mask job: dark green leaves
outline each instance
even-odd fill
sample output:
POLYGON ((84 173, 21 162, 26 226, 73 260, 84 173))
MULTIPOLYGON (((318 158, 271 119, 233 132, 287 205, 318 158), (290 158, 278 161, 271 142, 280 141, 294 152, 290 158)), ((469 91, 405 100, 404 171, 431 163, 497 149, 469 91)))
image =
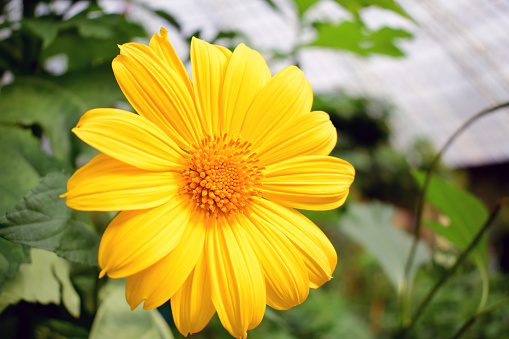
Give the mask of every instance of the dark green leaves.
POLYGON ((97 265, 97 253, 99 238, 90 226, 78 220, 76 212, 66 206, 65 199, 59 198, 60 194, 64 193, 68 175, 57 173, 53 173, 43 178, 40 183, 36 186, 10 211, 0 221, 0 236, 11 241, 51 251, 67 259, 91 265, 97 265))
POLYGON ((407 38, 411 38, 412 34, 404 30, 385 27, 375 31, 369 31, 361 22, 355 22, 345 21, 338 24, 329 24, 331 23, 316 24, 318 35, 316 40, 310 44, 313 46, 326 47, 350 51, 362 56, 367 56, 373 54, 382 54, 397 57, 405 56, 403 51, 396 46, 398 39, 407 38))
MULTIPOLYGON (((352 239, 362 245, 366 251, 372 254, 378 261, 384 270, 387 276, 399 293, 402 292, 411 282, 407 282, 405 276, 405 264, 412 242, 412 237, 400 229, 393 227, 393 221, 395 214, 395 210, 392 206, 374 202, 367 204, 350 204, 348 211, 340 221, 340 230, 352 239)), ((409 277, 413 278, 418 267, 425 263, 430 258, 430 253, 427 247, 421 242, 417 248, 415 258, 410 272, 409 277)))
POLYGON ((75 126, 81 115, 85 113, 88 109, 100 107, 111 107, 117 101, 123 98, 122 94, 116 83, 111 68, 109 66, 92 69, 85 72, 72 72, 60 77, 17 77, 14 83, 2 88, 0 104, 0 124, 31 126, 35 125, 42 128, 42 132, 48 136, 53 153, 57 158, 70 164, 72 157, 71 128, 75 126))
POLYGON ((49 156, 42 151, 38 139, 34 137, 29 129, 23 129, 14 127, 0 126, 0 143, 2 146, 2 152, 0 152, 0 162, 2 165, 0 179, 0 190, 2 193, 0 196, 0 216, 15 205, 23 196, 29 190, 38 183, 40 176, 43 176, 52 171, 58 170, 64 166, 55 159, 49 156))

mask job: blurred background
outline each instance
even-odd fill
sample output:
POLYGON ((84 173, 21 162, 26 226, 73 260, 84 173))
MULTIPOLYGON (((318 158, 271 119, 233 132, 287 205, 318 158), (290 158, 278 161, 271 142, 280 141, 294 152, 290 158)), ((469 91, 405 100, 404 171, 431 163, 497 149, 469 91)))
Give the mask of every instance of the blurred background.
MULTIPOLYGON (((446 2, 435 0, 172 0, 147 1, 0 0, 0 101, 1 179, 0 216, 17 207, 27 192, 54 173, 72 173, 97 153, 69 133, 82 114, 93 107, 130 108, 113 77, 111 61, 118 53, 118 44, 134 41, 145 43, 162 27, 168 28, 169 38, 190 73, 189 44, 192 35, 232 49, 242 42, 263 54, 273 74, 289 65, 298 65, 310 81, 315 95, 313 109, 328 112, 338 132, 338 144, 333 154, 352 162, 357 173, 348 204, 336 211, 304 213, 322 228, 335 245, 340 261, 333 280, 320 289, 312 292, 304 304, 284 312, 268 309, 263 323, 249 333, 250 338, 380 338, 397 336, 401 268, 410 248, 413 213, 419 188, 412 172, 428 169, 435 154, 455 130, 482 109, 509 102, 509 2, 502 0, 461 0, 446 2)), ((63 238, 59 240, 57 255, 28 272, 18 267, 35 266, 34 253, 23 247, 24 256, 3 234, 0 265, 0 332, 4 338, 84 338, 125 337, 182 337, 173 325, 169 303, 160 307, 159 313, 133 312, 135 320, 129 320, 123 293, 111 292, 123 289, 124 284, 96 279, 95 245, 113 213, 72 214, 91 230, 86 255, 78 258, 62 254, 63 238)), ((457 275, 442 289, 410 336, 418 338, 450 337, 475 310, 483 286, 490 285, 490 302, 509 296, 509 212, 506 207, 498 217, 486 243, 485 259, 464 264, 457 275), (484 278, 482 271, 489 272, 489 282, 484 278)), ((509 109, 503 109, 482 118, 465 131, 444 154, 437 175, 475 194, 489 210, 509 189, 509 109)), ((462 246, 430 226, 424 231, 416 259, 414 297, 421 298, 437 278, 453 263, 462 246)), ((464 337, 474 338, 509 338, 509 309, 507 305, 479 319, 464 337)), ((229 338, 216 316, 208 327, 193 338, 229 338)), ((45 240, 20 242, 35 248, 50 249, 45 240)), ((428 205, 425 218, 440 220, 440 212, 428 205)))

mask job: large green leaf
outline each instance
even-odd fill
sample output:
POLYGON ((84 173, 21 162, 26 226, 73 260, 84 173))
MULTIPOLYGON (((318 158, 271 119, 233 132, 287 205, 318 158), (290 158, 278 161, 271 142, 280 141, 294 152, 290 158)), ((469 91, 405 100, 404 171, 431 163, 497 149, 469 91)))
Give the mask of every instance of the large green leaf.
POLYGON ((70 129, 75 126, 80 116, 90 109, 100 107, 113 107, 116 102, 123 98, 122 94, 116 83, 111 68, 107 66, 78 72, 72 72, 60 77, 17 77, 15 82, 3 88, 0 97, 0 124, 20 125, 25 126, 40 125, 50 141, 52 150, 56 158, 66 162, 71 162, 73 148, 70 129))
MULTIPOLYGON (((454 186, 435 176, 431 179, 426 196, 426 200, 428 201, 447 217, 445 222, 441 223, 430 220, 425 221, 425 225, 436 233, 444 237, 462 250, 468 246, 487 220, 489 215, 488 211, 481 201, 468 192, 454 186)), ((481 304, 484 304, 488 291, 488 262, 487 235, 485 235, 471 252, 470 257, 475 263, 480 271, 483 280, 484 288, 481 304)), ((426 174, 422 172, 415 172, 414 175, 417 181, 422 187, 425 180, 426 174)))
POLYGON ((398 39, 407 39, 412 37, 412 34, 402 29, 396 29, 389 27, 383 27, 375 31, 370 31, 360 22, 344 21, 338 24, 324 23, 319 23, 315 24, 317 31, 317 38, 309 45, 315 46, 346 50, 362 56, 367 56, 373 54, 382 54, 397 57, 405 56, 403 52, 396 45, 398 39))
POLYGON ((2 193, 0 196, 0 216, 3 216, 7 210, 11 209, 18 201, 22 199, 23 195, 39 182, 39 178, 52 171, 58 170, 64 167, 60 162, 44 153, 39 144, 39 140, 33 136, 30 131, 15 127, 7 126, 0 126, 0 143, 2 146, 2 152, 0 152, 0 163, 4 165, 0 169, 0 190, 2 193))
POLYGON ((66 206, 64 199, 58 196, 66 191, 66 182, 70 176, 60 173, 53 173, 44 177, 39 184, 32 189, 21 201, 0 220, 0 236, 8 240, 51 251, 66 259, 91 265, 97 265, 97 254, 99 238, 92 228, 77 217, 77 213, 66 206))
POLYGON ((37 249, 31 249, 31 263, 21 265, 15 278, 6 282, 0 296, 0 312, 9 305, 18 303, 21 299, 29 302, 45 304, 53 303, 58 305, 62 302, 68 311, 75 317, 79 317, 80 313, 80 299, 70 280, 70 263, 50 252, 37 249))
POLYGON ((387 276, 399 293, 403 291, 407 284, 411 284, 416 271, 418 267, 429 260, 430 256, 430 252, 424 243, 420 242, 417 248, 414 261, 409 273, 410 281, 406 281, 405 276, 405 269, 406 259, 410 251, 412 241, 412 237, 404 231, 393 226, 393 221, 395 214, 395 209, 391 206, 376 202, 372 203, 356 204, 350 204, 347 212, 340 221, 340 230, 352 239, 364 247, 365 250, 373 255, 378 261, 384 270, 387 276))
POLYGON ((104 286, 101 292, 102 300, 93 323, 89 339, 115 338, 136 339, 151 339, 155 338, 166 339, 173 339, 173 336, 168 325, 157 310, 146 311, 139 307, 132 312, 125 298, 125 280, 110 280, 106 286, 104 286))

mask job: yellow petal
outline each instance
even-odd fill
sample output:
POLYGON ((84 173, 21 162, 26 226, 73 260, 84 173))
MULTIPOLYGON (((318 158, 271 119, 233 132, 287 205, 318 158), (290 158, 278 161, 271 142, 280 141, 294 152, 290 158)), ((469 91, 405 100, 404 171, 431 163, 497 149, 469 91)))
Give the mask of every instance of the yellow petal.
POLYGON ((171 299, 171 305, 173 317, 176 326, 180 333, 185 336, 201 331, 208 323, 215 313, 215 309, 211 297, 211 288, 208 278, 206 257, 202 254, 196 265, 196 266, 183 285, 175 294, 171 299))
POLYGON ((277 227, 256 215, 252 214, 242 215, 238 217, 239 221, 248 234, 251 241, 257 249, 257 256, 262 266, 266 277, 267 299, 267 304, 275 309, 282 310, 288 309, 301 303, 307 298, 309 291, 309 281, 307 269, 299 253, 295 247, 281 231, 277 227))
POLYGON ((75 210, 96 211, 113 211, 143 209, 158 206, 168 201, 185 183, 181 182, 182 175, 174 172, 154 172, 141 169, 127 164, 103 154, 99 154, 72 175, 67 184, 68 191, 65 195, 67 205, 75 210))
POLYGON ((154 50, 145 45, 134 43, 128 43, 121 46, 121 53, 113 60, 112 67, 118 83, 124 94, 134 108, 139 114, 157 125, 177 143, 180 147, 185 148, 191 143, 197 143, 202 133, 202 129, 194 107, 193 97, 179 75, 173 70, 158 56, 154 50))
POLYGON ((241 43, 234 51, 231 57, 225 77, 222 95, 223 120, 221 133, 226 132, 233 136, 239 136, 245 116, 253 100, 260 90, 264 87, 271 77, 270 71, 264 59, 258 52, 253 50, 241 43))
POLYGON ((253 249, 249 238, 242 226, 234 219, 220 216, 215 225, 207 231, 206 254, 208 260, 209 274, 212 290, 212 300, 222 324, 229 332, 233 336, 237 338, 246 338, 247 330, 256 327, 262 320, 266 306, 265 285, 261 267, 253 249))
POLYGON ((190 218, 191 211, 194 204, 188 196, 177 194, 167 203, 155 208, 135 211, 124 211, 119 213, 108 226, 102 237, 99 249, 99 264, 102 269, 101 274, 107 273, 111 278, 120 278, 135 274, 151 266, 165 256, 179 244, 190 218))
POLYGON ((311 288, 317 288, 332 278, 332 274, 337 264, 337 255, 333 246, 321 230, 308 219, 298 212, 292 209, 286 208, 264 199, 256 199, 257 204, 252 204, 252 214, 258 217, 274 227, 279 229, 293 244, 299 252, 308 270, 310 285, 311 288))
POLYGON ((327 113, 319 111, 315 111, 303 115, 296 119, 283 128, 261 140, 261 142, 256 149, 260 159, 260 165, 265 166, 298 156, 307 155, 329 155, 336 145, 337 139, 337 133, 327 113))
POLYGON ((192 85, 186 70, 183 64, 174 49, 170 42, 167 34, 168 32, 165 28, 161 28, 159 34, 155 33, 150 41, 149 47, 154 50, 157 55, 161 58, 171 70, 175 71, 182 81, 182 82, 188 89, 189 93, 193 93, 192 85))
POLYGON ((313 97, 311 86, 300 70, 294 66, 290 66, 280 71, 271 79, 254 100, 245 117, 241 132, 242 137, 252 143, 255 149, 264 144, 264 139, 271 138, 296 118, 304 114, 309 113, 311 108, 313 97))
MULTIPOLYGON (((198 209, 193 212, 190 221, 184 222, 185 231, 177 246, 159 261, 146 269, 138 273, 128 277, 126 287, 126 298, 132 309, 135 309, 139 304, 145 300, 143 307, 146 310, 152 309, 158 307, 170 299, 182 286, 194 268, 203 250, 206 230, 207 220, 205 213, 198 209)), ((188 211, 192 210, 191 206, 188 206, 188 211)))
POLYGON ((176 144, 155 125, 143 117, 126 111, 115 109, 93 109, 84 114, 73 131, 80 139, 102 152, 116 159, 141 169, 157 171, 180 171, 185 163, 183 158, 185 154, 176 144))
POLYGON ((301 156, 280 162, 267 166, 264 172, 263 184, 260 190, 264 198, 286 206, 302 209, 313 210, 327 210, 336 208, 343 204, 347 196, 355 175, 354 168, 347 162, 341 159, 327 156, 301 156))
POLYGON ((228 50, 208 43, 202 40, 193 37, 191 45, 191 59, 193 71, 193 81, 195 100, 198 114, 202 122, 205 132, 211 135, 217 134, 220 130, 219 125, 219 110, 221 91, 222 93, 224 79, 227 67, 232 53, 228 50))

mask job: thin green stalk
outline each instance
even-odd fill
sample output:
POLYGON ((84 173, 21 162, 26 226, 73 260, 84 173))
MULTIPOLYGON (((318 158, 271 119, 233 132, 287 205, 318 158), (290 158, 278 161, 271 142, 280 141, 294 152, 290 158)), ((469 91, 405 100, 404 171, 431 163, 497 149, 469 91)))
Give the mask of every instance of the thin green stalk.
POLYGON ((478 232, 465 250, 462 251, 456 260, 453 266, 449 268, 441 278, 428 293, 413 314, 410 323, 403 331, 403 337, 409 332, 423 313, 424 310, 433 298, 436 293, 440 288, 456 271, 470 253, 473 250, 485 233, 493 223, 501 207, 505 204, 509 204, 509 197, 504 197, 498 201, 496 205, 490 214, 488 219, 483 226, 478 232))
MULTIPOLYGON (((469 119, 452 134, 442 147, 433 160, 427 173, 424 184, 420 192, 417 200, 414 220, 413 235, 413 241, 405 264, 404 277, 407 282, 406 288, 409 288, 412 284, 410 273, 413 263, 421 233, 423 208, 427 191, 432 177, 440 161, 442 155, 459 135, 475 121, 483 116, 496 111, 502 108, 509 107, 509 102, 506 102, 481 111, 469 119)), ((410 293, 407 291, 403 291, 403 298, 410 298, 410 293)), ((405 314, 400 317, 402 320, 409 319, 408 314, 405 314)), ((409 300, 401 302, 400 305, 409 305, 410 301, 409 300)), ((408 312, 410 307, 405 307, 399 311, 404 312, 408 312)), ((405 321, 400 325, 404 328, 409 324, 405 321)))
POLYGON ((412 245, 405 266, 405 276, 408 277, 412 266, 419 238, 420 238, 420 233, 422 222, 422 215, 425 198, 426 193, 432 177, 438 165, 442 155, 459 135, 476 120, 481 117, 505 107, 509 107, 509 101, 484 110, 478 113, 469 119, 452 134, 442 147, 435 157, 427 173, 424 184, 421 190, 417 200, 414 224, 414 235, 412 245))
POLYGON ((485 315, 492 312, 501 306, 509 303, 509 298, 503 298, 505 299, 500 300, 494 304, 488 307, 481 311, 476 313, 469 318, 458 330, 451 338, 452 339, 457 339, 459 338, 474 324, 476 320, 485 315))

